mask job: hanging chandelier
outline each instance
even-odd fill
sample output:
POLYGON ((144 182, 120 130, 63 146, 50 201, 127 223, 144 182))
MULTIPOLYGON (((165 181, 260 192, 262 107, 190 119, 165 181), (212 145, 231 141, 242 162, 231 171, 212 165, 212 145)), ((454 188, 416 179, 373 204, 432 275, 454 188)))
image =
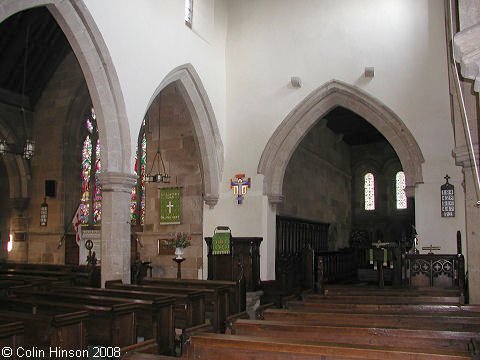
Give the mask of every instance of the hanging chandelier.
POLYGON ((166 172, 166 168, 162 156, 160 148, 160 119, 158 122, 158 137, 157 150, 153 159, 152 164, 150 170, 146 175, 145 181, 151 183, 170 183, 170 175, 166 172), (160 166, 161 163, 161 168, 160 166))
POLYGON ((7 154, 22 155, 25 159, 29 160, 33 157, 35 150, 35 141, 28 137, 28 127, 26 121, 25 108, 23 103, 25 96, 25 89, 27 70, 28 57, 29 39, 29 27, 27 27, 25 41, 25 51, 23 68, 22 95, 22 102, 20 111, 21 111, 26 140, 24 142, 22 151, 19 151, 18 146, 14 144, 8 142, 8 132, 6 137, 0 141, 0 158, 7 154))

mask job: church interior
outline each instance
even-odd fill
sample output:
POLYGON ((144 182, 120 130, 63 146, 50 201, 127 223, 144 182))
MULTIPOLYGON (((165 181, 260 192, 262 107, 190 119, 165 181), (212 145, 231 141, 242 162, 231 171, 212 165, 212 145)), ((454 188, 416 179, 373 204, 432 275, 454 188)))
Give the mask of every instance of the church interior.
POLYGON ((0 351, 3 357, 144 359, 212 359, 477 359, 480 346, 480 185, 479 168, 480 0, 295 0, 139 0, 0 0, 0 304, 0 351))

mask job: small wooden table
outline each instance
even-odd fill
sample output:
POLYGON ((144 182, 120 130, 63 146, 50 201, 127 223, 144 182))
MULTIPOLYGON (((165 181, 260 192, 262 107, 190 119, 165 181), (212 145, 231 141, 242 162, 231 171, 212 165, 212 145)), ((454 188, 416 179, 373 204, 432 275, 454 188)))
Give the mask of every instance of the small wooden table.
POLYGON ((181 279, 181 263, 187 259, 183 258, 173 258, 172 260, 177 263, 177 279, 181 279))

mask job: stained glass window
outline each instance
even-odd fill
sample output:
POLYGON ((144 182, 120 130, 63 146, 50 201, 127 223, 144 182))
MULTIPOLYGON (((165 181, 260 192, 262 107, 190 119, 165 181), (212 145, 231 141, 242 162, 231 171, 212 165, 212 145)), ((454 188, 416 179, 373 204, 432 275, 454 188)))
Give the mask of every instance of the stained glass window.
POLYGON ((83 224, 95 224, 100 222, 101 218, 101 204, 102 196, 101 187, 99 183, 99 175, 101 168, 100 146, 96 124, 96 116, 93 107, 85 120, 85 128, 87 134, 83 142, 82 153, 81 176, 81 219, 83 224))
POLYGON ((407 207, 407 199, 405 191, 406 182, 405 181, 405 175, 403 171, 398 171, 395 178, 396 192, 396 208, 399 209, 406 209, 407 207))
POLYGON ((365 210, 374 210, 375 208, 375 196, 374 175, 371 173, 367 173, 364 177, 364 186, 365 206, 365 210))
POLYGON ((145 131, 145 121, 144 119, 141 132, 140 142, 137 146, 135 165, 135 172, 138 177, 137 184, 132 190, 131 201, 131 223, 134 225, 144 225, 145 215, 145 190, 146 172, 147 150, 147 143, 145 131))

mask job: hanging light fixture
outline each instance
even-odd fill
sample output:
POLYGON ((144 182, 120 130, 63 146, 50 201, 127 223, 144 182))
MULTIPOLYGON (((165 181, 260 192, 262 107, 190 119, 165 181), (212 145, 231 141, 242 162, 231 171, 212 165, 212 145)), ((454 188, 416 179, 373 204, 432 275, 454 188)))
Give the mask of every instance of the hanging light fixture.
POLYGON ((8 143, 8 134, 4 139, 0 140, 0 157, 2 157, 6 154, 22 155, 25 159, 29 160, 33 157, 35 150, 35 140, 28 138, 28 127, 27 125, 24 105, 25 93, 25 89, 27 74, 28 55, 29 37, 29 27, 27 27, 25 41, 25 51, 23 68, 22 91, 22 101, 20 110, 22 115, 23 124, 25 132, 26 139, 22 151, 18 151, 18 147, 14 144, 8 143))
POLYGON ((157 151, 154 157, 151 170, 147 173, 146 178, 146 182, 165 183, 170 183, 170 177, 166 172, 164 162, 161 153, 160 149, 157 149, 157 151), (160 171, 160 161, 161 163, 163 172, 160 171), (154 173, 155 163, 157 171, 155 172, 154 173))
POLYGON ((25 46, 25 50, 24 63, 23 72, 22 95, 22 107, 21 109, 24 126, 25 131, 26 139, 23 149, 23 157, 28 160, 32 158, 34 154, 35 148, 35 144, 34 140, 28 138, 28 128, 26 122, 25 110, 23 106, 23 99, 25 95, 25 89, 27 74, 28 53, 29 41, 29 31, 30 27, 27 27, 26 33, 25 46))
MULTIPOLYGON (((160 148, 160 119, 158 125, 158 135, 157 150, 153 159, 152 164, 150 171, 146 175, 146 182, 161 183, 170 183, 170 175, 166 171, 165 165, 162 156, 160 148), (161 167, 159 166, 161 162, 161 167)), ((148 117, 146 121, 149 121, 148 117)), ((160 109, 160 104, 159 107, 160 109)))

